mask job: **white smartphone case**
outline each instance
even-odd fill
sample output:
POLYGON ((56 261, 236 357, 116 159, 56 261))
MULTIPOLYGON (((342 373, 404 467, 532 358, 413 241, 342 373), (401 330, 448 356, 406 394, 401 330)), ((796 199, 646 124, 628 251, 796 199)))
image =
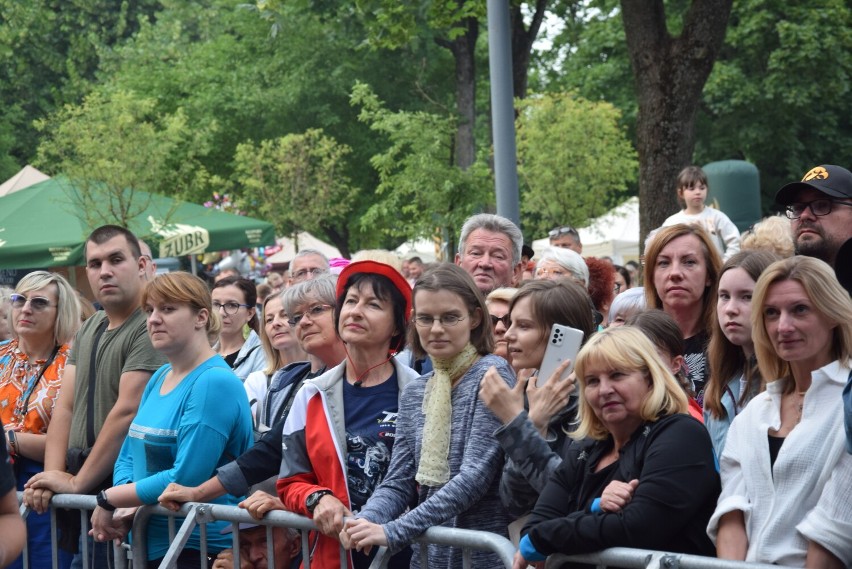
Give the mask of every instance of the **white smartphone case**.
POLYGON ((584 334, 581 330, 555 323, 552 328, 543 359, 537 375, 536 384, 539 388, 545 383, 564 360, 570 359, 571 363, 563 373, 560 379, 566 379, 573 369, 576 356, 581 346, 584 334))

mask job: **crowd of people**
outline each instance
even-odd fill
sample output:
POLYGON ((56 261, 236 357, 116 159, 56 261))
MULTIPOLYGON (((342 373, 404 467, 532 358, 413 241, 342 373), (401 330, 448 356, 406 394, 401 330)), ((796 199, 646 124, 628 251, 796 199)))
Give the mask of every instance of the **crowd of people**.
MULTIPOLYGON (((579 232, 566 225, 549 232, 550 247, 536 259, 513 221, 481 213, 464 222, 454 263, 429 263, 376 250, 330 261, 316 250, 299 251, 286 272, 271 272, 262 284, 229 269, 210 283, 184 272, 156 274, 148 246, 122 226, 100 226, 86 240, 86 273, 99 310, 85 310, 77 292, 58 274, 35 270, 0 297, 0 413, 7 439, 0 457, 0 564, 15 563, 26 538, 31 568, 51 567, 50 502, 55 494, 91 494, 98 500, 88 527, 81 528, 79 514, 58 515, 61 567, 83 567, 83 539, 94 567, 110 567, 113 541, 127 540, 137 508, 158 503, 176 512, 186 501, 238 505, 259 520, 275 509, 311 517, 318 529, 309 536, 312 567, 366 569, 382 546, 392 554, 389 567, 461 568, 461 549, 412 541, 432 526, 489 531, 515 540, 517 569, 544 562, 552 554, 578 554, 621 546, 793 566, 831 568, 852 566, 852 278, 852 172, 825 164, 780 189, 775 199, 787 215, 763 220, 742 236, 724 214, 706 205, 707 178, 697 166, 683 169, 676 189, 684 209, 647 237, 643 263, 583 257, 579 232), (576 329, 582 344, 578 354, 540 377, 553 327, 576 329), (24 526, 16 512, 15 489, 31 511, 24 526)), ((295 568, 303 561, 298 531, 248 526, 239 529, 240 568, 295 568)), ((194 529, 177 561, 180 568, 235 568, 230 524, 220 522, 194 529)), ((166 517, 153 516, 146 534, 147 567, 159 567, 170 543, 166 517)), ((473 567, 499 567, 495 554, 480 550, 471 555, 473 567)))

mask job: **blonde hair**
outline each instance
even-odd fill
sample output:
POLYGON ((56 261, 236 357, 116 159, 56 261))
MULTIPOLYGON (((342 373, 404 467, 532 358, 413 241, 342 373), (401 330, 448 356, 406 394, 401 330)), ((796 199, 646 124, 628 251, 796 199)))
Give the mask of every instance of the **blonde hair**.
POLYGON ((81 325, 80 304, 75 291, 64 277, 58 274, 45 271, 34 271, 24 276, 17 284, 15 292, 19 294, 24 294, 44 288, 51 284, 56 285, 57 298, 56 317, 54 323, 54 344, 61 345, 69 343, 74 337, 81 325))
POLYGON ((509 304, 517 292, 518 288, 508 287, 501 287, 494 290, 487 295, 485 300, 486 306, 495 301, 509 304))
POLYGON ((788 258, 794 255, 794 244, 791 231, 790 222, 786 217, 778 215, 767 217, 755 224, 741 236, 741 250, 762 250, 772 252, 783 258, 788 258))
POLYGON ((203 310, 207 311, 208 317, 205 329, 208 339, 219 334, 221 327, 221 321, 217 312, 213 310, 210 291, 203 280, 187 272, 171 272, 156 276, 153 280, 147 283, 143 290, 140 304, 143 308, 151 300, 159 300, 188 305, 193 310, 197 313, 203 310))
POLYGON ((848 366, 852 352, 852 302, 847 291, 839 284, 831 267, 821 260, 806 256, 796 256, 772 263, 757 280, 753 295, 752 324, 754 345, 759 368, 767 383, 791 376, 790 364, 778 356, 766 331, 764 309, 769 289, 772 285, 785 281, 796 281, 802 286, 816 310, 835 324, 832 336, 831 353, 833 358, 848 366))
POLYGON ((579 400, 578 427, 570 436, 577 440, 588 437, 602 441, 609 435, 609 431, 594 412, 585 396, 586 374, 592 368, 618 369, 627 372, 640 371, 650 383, 650 391, 641 405, 640 415, 643 420, 653 422, 664 416, 680 413, 687 413, 689 400, 672 373, 660 357, 656 348, 641 330, 631 325, 600 331, 589 339, 576 358, 575 371, 579 386, 579 400))

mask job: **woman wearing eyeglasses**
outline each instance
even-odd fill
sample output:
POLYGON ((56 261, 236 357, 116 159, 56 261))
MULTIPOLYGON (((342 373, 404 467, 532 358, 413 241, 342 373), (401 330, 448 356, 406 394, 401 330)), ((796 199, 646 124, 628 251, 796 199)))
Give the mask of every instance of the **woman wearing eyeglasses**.
MULTIPOLYGON (((500 503, 497 488, 503 453, 491 434, 500 423, 477 397, 480 380, 490 367, 507 384, 513 384, 513 373, 504 359, 492 355, 493 341, 483 296, 470 275, 456 265, 444 264, 428 270, 416 281, 414 292, 414 324, 408 332, 416 356, 430 355, 435 371, 411 383, 403 392, 393 453, 387 475, 355 519, 348 522, 340 537, 343 544, 360 551, 369 551, 375 546, 388 546, 392 552, 403 548, 429 528, 436 525, 487 531, 505 535, 509 517, 500 503)), ((444 569, 462 568, 462 550, 431 544, 426 547, 426 567, 444 569)), ((473 567, 497 567, 500 563, 494 554, 480 551, 471 554, 473 567)), ((421 568, 420 550, 423 546, 415 544, 410 567, 421 568)))
POLYGON ((256 286, 251 280, 237 276, 231 276, 222 279, 215 283, 212 290, 213 310, 218 312, 222 325, 218 341, 214 348, 241 380, 245 381, 252 372, 263 370, 266 366, 265 356, 258 333, 259 325, 256 306, 257 298, 256 286))
MULTIPOLYGON (((6 447, 15 462, 15 471, 19 491, 30 477, 43 470, 46 433, 61 386, 70 343, 80 325, 80 312, 75 291, 59 274, 37 271, 28 274, 19 282, 11 298, 11 322, 16 338, 0 344, 0 418, 6 430, 6 447)), ((29 562, 31 567, 49 566, 51 557, 49 515, 31 512, 27 519, 29 562)), ((21 566, 23 558, 19 558, 14 566, 21 566)), ((66 567, 70 560, 69 556, 61 565, 66 567)))
POLYGON ((564 368, 558 368, 542 387, 536 386, 536 377, 530 377, 541 365, 553 325, 560 324, 582 330, 586 341, 595 331, 591 301, 584 288, 572 281, 535 281, 524 283, 510 303, 510 327, 506 334, 512 365, 518 373, 519 383, 511 390, 490 371, 483 380, 479 396, 498 418, 501 426, 495 430, 494 435, 507 455, 507 460, 500 483, 500 497, 512 515, 522 516, 531 509, 551 474, 560 463, 576 415, 577 403, 573 378, 560 379, 564 368), (524 392, 527 396, 529 411, 525 409, 524 392))

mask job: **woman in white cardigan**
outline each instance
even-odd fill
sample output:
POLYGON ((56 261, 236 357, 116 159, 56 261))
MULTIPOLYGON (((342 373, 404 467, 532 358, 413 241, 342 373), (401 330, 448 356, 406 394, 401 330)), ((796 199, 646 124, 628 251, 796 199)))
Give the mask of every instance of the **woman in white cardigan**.
POLYGON ((758 280, 754 291, 752 319, 756 356, 764 378, 778 378, 768 383, 766 392, 757 395, 732 423, 721 459, 722 492, 707 532, 716 543, 718 557, 802 567, 841 567, 851 563, 850 536, 834 530, 852 522, 848 491, 838 480, 844 476, 844 451, 842 391, 849 373, 852 353, 852 302, 828 265, 811 257, 800 256, 772 263, 758 280), (845 509, 827 506, 845 502, 845 509))

